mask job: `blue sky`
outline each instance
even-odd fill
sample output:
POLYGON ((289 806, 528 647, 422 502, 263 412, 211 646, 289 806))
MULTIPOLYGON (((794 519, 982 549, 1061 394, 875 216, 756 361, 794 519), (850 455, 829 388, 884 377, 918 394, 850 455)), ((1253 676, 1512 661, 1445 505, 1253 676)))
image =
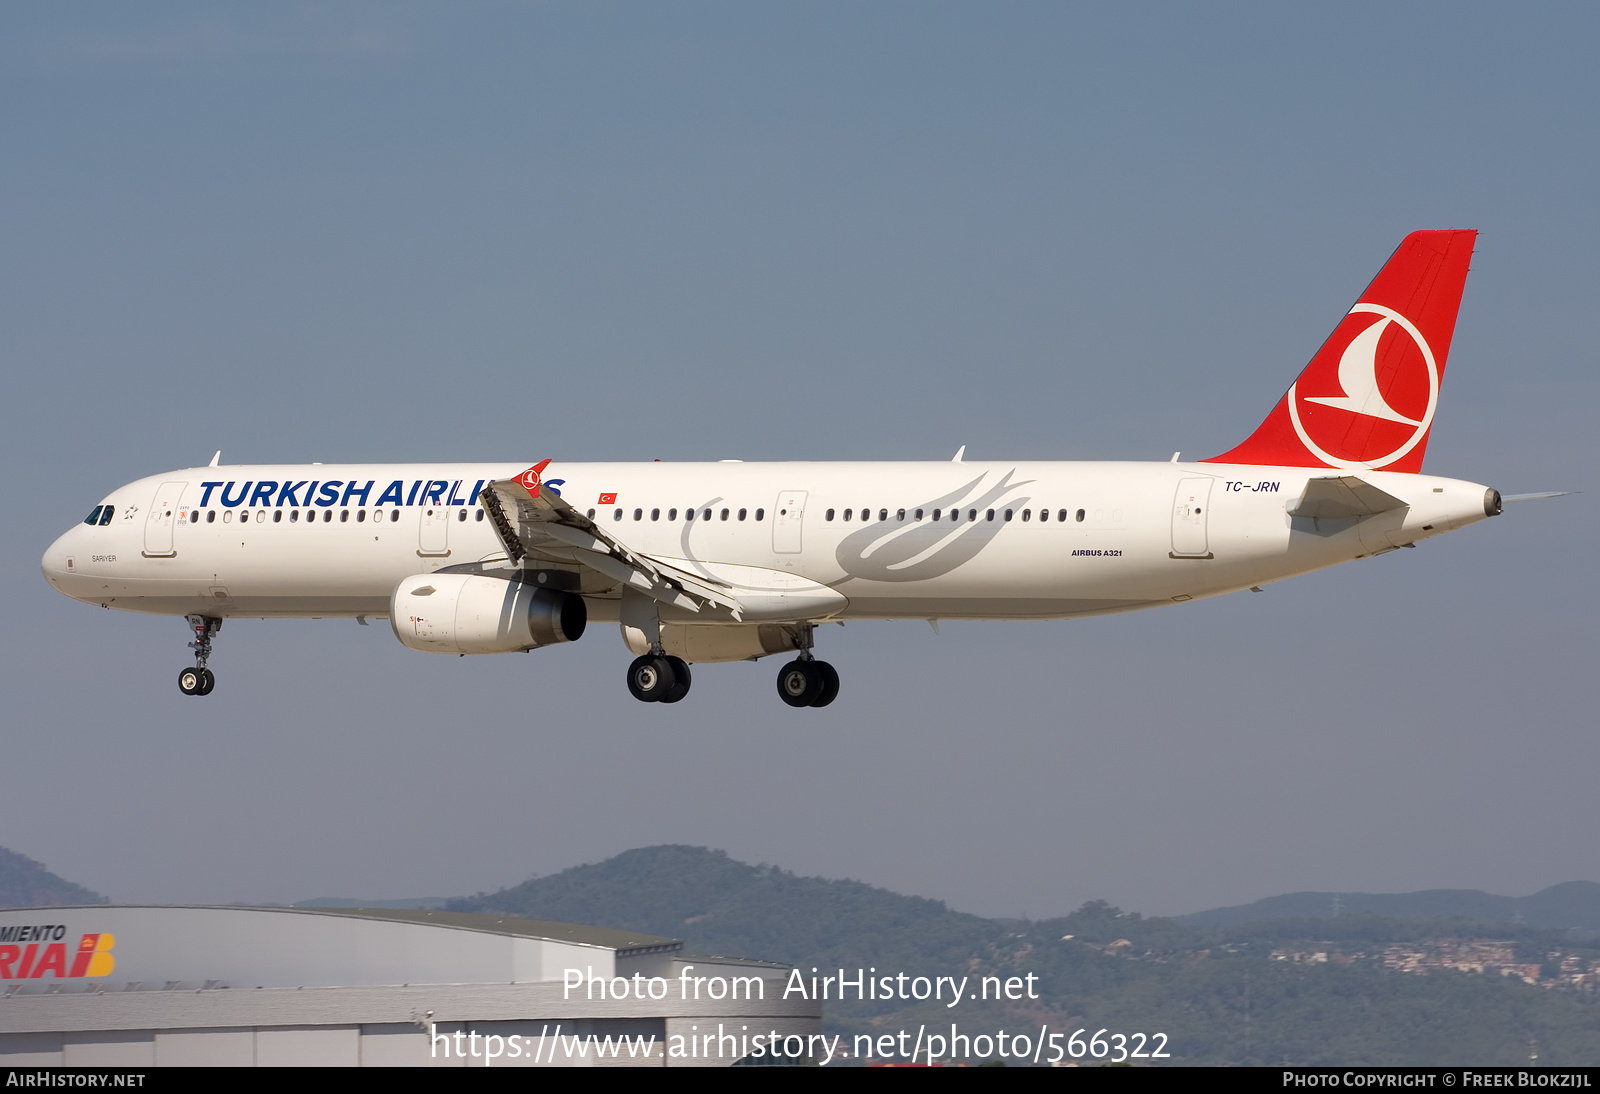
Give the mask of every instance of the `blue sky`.
POLYGON ((1183 912, 1289 890, 1479 887, 1512 894, 1600 872, 1593 830, 1596 483, 1597 101, 1594 7, 953 4, 14 4, 1 12, 0 364, 6 414, 0 584, 10 608, 0 680, 8 710, 0 841, 121 900, 216 901, 465 893, 660 841, 706 844, 808 873, 850 876, 990 914, 1054 914, 1101 896, 1142 912, 1183 912), (231 461, 948 458, 1151 459, 1224 452, 1254 427, 1406 231, 1442 226, 1481 230, 1426 469, 1519 491, 1585 489, 1408 551, 1224 600, 1112 619, 1050 624, 853 624, 828 639, 845 691, 827 712, 792 712, 775 701, 769 664, 706 667, 690 701, 670 709, 637 705, 621 687, 627 654, 611 632, 523 658, 429 659, 352 622, 232 622, 218 641, 218 692, 204 704, 181 698, 171 680, 186 659, 182 622, 96 611, 50 592, 37 567, 48 542, 120 482, 223 455, 231 461))

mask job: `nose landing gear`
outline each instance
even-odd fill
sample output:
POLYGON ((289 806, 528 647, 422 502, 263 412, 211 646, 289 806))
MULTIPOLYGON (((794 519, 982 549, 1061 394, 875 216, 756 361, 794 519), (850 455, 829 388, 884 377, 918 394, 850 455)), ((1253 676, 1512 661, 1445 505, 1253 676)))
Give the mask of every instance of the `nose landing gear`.
POLYGON ((222 622, 221 618, 190 615, 187 619, 195 635, 195 641, 189 643, 189 648, 195 650, 196 665, 179 673, 179 688, 184 695, 209 695, 215 686, 215 676, 207 666, 211 650, 212 637, 219 632, 222 622))

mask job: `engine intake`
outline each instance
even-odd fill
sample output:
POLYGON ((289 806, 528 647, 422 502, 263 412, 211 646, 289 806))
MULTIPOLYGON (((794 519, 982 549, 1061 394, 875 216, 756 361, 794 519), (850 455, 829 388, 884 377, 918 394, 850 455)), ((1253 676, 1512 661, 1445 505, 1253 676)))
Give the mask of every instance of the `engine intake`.
POLYGON ((585 630, 588 612, 581 596, 502 578, 479 575, 434 573, 411 576, 400 582, 392 595, 390 619, 396 635, 403 645, 419 651, 458 654, 483 654, 512 652, 577 640, 585 630))

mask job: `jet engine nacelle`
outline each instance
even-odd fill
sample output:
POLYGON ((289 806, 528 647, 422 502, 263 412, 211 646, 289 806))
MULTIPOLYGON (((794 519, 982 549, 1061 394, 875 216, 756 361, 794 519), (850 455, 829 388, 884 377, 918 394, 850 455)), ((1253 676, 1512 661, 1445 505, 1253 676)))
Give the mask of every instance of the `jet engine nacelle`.
POLYGON ((458 654, 483 654, 513 652, 575 640, 584 633, 588 612, 581 596, 507 579, 476 574, 433 573, 410 576, 399 583, 392 595, 390 618, 396 635, 403 645, 419 651, 458 654))

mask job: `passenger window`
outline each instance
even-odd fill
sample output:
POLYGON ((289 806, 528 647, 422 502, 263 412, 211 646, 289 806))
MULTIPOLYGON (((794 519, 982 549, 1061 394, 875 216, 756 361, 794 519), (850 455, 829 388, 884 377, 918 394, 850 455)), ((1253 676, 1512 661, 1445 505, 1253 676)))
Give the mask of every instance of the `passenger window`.
POLYGON ((692 521, 695 519, 696 511, 691 508, 685 510, 685 521, 692 521))
POLYGON ((207 523, 213 523, 215 520, 215 511, 207 511, 207 523))
POLYGON ((915 512, 915 519, 919 521, 923 520, 924 516, 924 511, 921 509, 917 509, 915 512))
POLYGON ((331 522, 333 518, 333 512, 331 508, 323 510, 323 522, 326 523, 331 522))
POLYGON ((84 524, 93 526, 98 524, 102 513, 105 508, 103 505, 97 505, 84 520, 84 524))
POLYGON ((661 511, 658 507, 651 510, 650 519, 654 522, 659 522, 661 511))
POLYGON ((290 523, 296 523, 299 519, 299 511, 297 510, 291 510, 290 515, 290 523))
POLYGON ((465 522, 468 518, 468 510, 462 507, 458 512, 458 522, 465 522))
POLYGON ((755 513, 755 519, 759 522, 764 519, 764 508, 758 508, 755 513))
POLYGON ((906 510, 902 508, 897 510, 897 520, 903 522, 906 518, 906 510))
POLYGON ((348 522, 350 513, 350 511, 346 509, 347 510, 341 510, 340 517, 340 522, 348 522))
POLYGON ((1085 509, 1080 509, 1076 511, 1075 518, 1076 522, 1083 522, 1085 519, 1085 509))
POLYGON ((730 510, 725 508, 720 511, 720 518, 723 522, 729 520, 730 510))
POLYGON ((240 523, 248 523, 250 519, 250 515, 248 510, 241 510, 239 514, 240 523))
POLYGON ((709 507, 703 510, 702 519, 709 520, 712 518, 712 511, 709 507))
POLYGON ((635 522, 642 520, 642 509, 636 508, 633 514, 633 519, 635 522))
POLYGON ((1066 522, 1068 518, 1068 511, 1064 509, 1058 511, 1057 518, 1059 522, 1066 522))
POLYGON ((619 521, 623 518, 623 509, 617 508, 614 512, 614 520, 619 521))
MULTIPOLYGON (((397 508, 392 510, 390 516, 390 522, 397 522, 400 518, 401 514, 400 510, 397 508)), ((478 520, 483 519, 483 511, 479 509, 478 514, 478 520)))
POLYGON ((743 508, 738 510, 737 519, 744 522, 747 518, 747 510, 743 508))
POLYGON ((1013 519, 1014 511, 1010 509, 1006 509, 1004 513, 1004 521, 1010 521, 1013 519))
POLYGON ((880 509, 878 517, 879 521, 887 521, 888 517, 888 511, 885 509, 880 509))
POLYGON ((827 509, 824 518, 826 522, 833 522, 835 515, 835 509, 827 509))
POLYGON ((847 522, 851 521, 853 510, 847 508, 843 514, 843 521, 847 522))
POLYGON ((678 510, 675 508, 669 508, 668 513, 668 518, 669 522, 676 522, 678 510))
POLYGON ((1042 522, 1047 522, 1049 519, 1049 509, 1041 509, 1039 519, 1042 522))
MULTIPOLYGON (((586 513, 587 518, 592 520, 595 516, 597 510, 590 508, 586 513)), ((483 510, 478 510, 478 519, 483 520, 483 510)))
POLYGON ((991 509, 988 509, 986 519, 989 521, 993 521, 995 518, 995 510, 991 509))
POLYGON ((282 510, 275 510, 273 516, 273 522, 278 523, 282 521, 282 510))
POLYGON ((1031 510, 1027 509, 1022 511, 1022 520, 1027 523, 1031 518, 1031 510))
POLYGON ((941 509, 934 509, 931 514, 931 519, 936 522, 941 520, 941 509))

